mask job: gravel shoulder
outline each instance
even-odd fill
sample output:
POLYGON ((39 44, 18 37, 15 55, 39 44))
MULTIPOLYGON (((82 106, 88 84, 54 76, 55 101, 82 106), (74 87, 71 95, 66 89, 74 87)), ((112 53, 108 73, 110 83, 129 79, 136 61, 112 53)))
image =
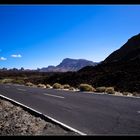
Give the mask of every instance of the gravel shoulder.
POLYGON ((44 120, 39 117, 34 116, 28 112, 26 111, 22 108, 18 106, 16 106, 10 102, 2 99, 0 99, 0 134, 1 136, 14 135, 78 135, 75 133, 64 129, 58 125, 54 124, 51 122, 44 120))

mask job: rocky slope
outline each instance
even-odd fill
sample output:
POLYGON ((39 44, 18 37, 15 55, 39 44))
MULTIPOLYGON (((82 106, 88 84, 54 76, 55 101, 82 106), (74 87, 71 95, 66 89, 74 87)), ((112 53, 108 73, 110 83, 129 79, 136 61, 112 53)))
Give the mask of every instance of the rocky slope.
POLYGON ((120 62, 129 61, 137 59, 137 58, 140 59, 140 34, 139 34, 137 35, 136 35, 131 38, 119 49, 110 54, 104 61, 104 63, 120 62))

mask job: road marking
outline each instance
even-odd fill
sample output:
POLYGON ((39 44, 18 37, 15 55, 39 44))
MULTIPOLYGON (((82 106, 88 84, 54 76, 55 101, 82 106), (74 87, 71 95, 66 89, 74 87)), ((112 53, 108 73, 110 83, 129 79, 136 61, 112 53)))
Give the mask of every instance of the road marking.
POLYGON ((55 97, 59 98, 63 98, 65 97, 55 95, 44 93, 43 94, 45 95, 55 97))
POLYGON ((74 128, 59 121, 47 115, 43 114, 40 112, 36 110, 21 103, 16 101, 13 99, 12 99, 0 94, 0 98, 1 97, 8 100, 9 101, 10 101, 14 102, 22 107, 26 107, 26 108, 35 112, 46 117, 47 118, 60 125, 66 128, 68 128, 68 129, 73 131, 81 135, 87 135, 87 134, 80 131, 76 129, 74 129, 74 128))
POLYGON ((18 88, 17 90, 24 91, 25 91, 27 90, 18 88))

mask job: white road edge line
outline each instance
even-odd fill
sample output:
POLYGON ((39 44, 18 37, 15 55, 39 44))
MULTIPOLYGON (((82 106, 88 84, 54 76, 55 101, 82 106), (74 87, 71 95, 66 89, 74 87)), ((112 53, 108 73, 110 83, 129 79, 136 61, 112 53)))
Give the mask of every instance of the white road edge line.
POLYGON ((68 129, 73 131, 81 135, 88 135, 82 132, 67 125, 51 117, 47 115, 43 114, 40 112, 36 110, 21 103, 9 98, 5 96, 0 94, 0 96, 4 98, 9 100, 10 101, 15 102, 15 103, 27 108, 37 113, 46 117, 47 118, 48 118, 53 121, 60 125, 65 127, 68 128, 68 129))
POLYGON ((60 98, 64 98, 66 97, 60 96, 59 96, 51 94, 43 93, 45 95, 55 97, 60 98))

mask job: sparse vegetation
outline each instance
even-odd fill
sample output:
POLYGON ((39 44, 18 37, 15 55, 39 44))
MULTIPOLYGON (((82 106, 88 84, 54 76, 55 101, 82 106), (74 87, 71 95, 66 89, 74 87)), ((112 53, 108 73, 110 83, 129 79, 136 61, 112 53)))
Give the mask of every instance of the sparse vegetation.
MULTIPOLYGON (((123 63, 116 72, 116 69, 117 65, 120 65, 119 61, 118 64, 116 61, 115 65, 109 64, 106 66, 100 64, 96 67, 87 67, 77 72, 56 73, 46 73, 34 71, 14 71, 10 70, 4 71, 0 71, 0 83, 16 83, 21 84, 24 82, 15 80, 21 80, 25 81, 25 83, 30 82, 33 84, 26 84, 24 85, 30 86, 34 86, 39 84, 40 83, 44 84, 49 83, 51 86, 55 83, 59 83, 68 84, 75 88, 78 87, 80 83, 86 83, 90 85, 95 85, 96 88, 101 87, 102 85, 106 87, 115 87, 116 90, 121 92, 126 91, 130 92, 135 96, 140 96, 140 83, 138 78, 140 77, 139 74, 140 74, 137 70, 139 69, 139 63, 131 63, 124 67, 123 63), (127 68, 132 68, 132 66, 136 68, 134 69, 129 69, 127 68), (106 70, 106 73, 102 72, 106 70), (137 91, 137 94, 133 93, 137 91), (115 73, 113 72, 111 71, 115 71, 115 73), (128 69, 127 71, 125 70, 128 69)), ((99 90, 101 89, 97 89, 97 92, 101 91, 99 90)))
POLYGON ((85 84, 80 84, 79 88, 81 92, 82 91, 95 91, 95 87, 94 89, 91 85, 85 84))
POLYGON ((5 78, 3 79, 2 80, 1 78, 0 83, 6 84, 7 83, 13 83, 11 82, 15 79, 5 78))
POLYGON ((140 97, 140 93, 136 92, 131 93, 134 95, 132 96, 135 96, 140 97))
MULTIPOLYGON (((125 96, 136 96, 136 94, 128 92, 123 92, 121 93, 125 96)), ((135 91, 135 93, 136 93, 136 92, 135 91)))
POLYGON ((115 91, 115 95, 118 96, 123 96, 123 94, 119 91, 115 91))
POLYGON ((5 79, 1 79, 0 82, 1 83, 6 84, 7 83, 20 84, 25 84, 25 81, 21 79, 15 78, 17 79, 7 78, 3 78, 5 79))
POLYGON ((71 87, 68 89, 74 91, 76 89, 73 87, 71 87))
POLYGON ((107 87, 105 91, 106 92, 109 94, 115 94, 115 92, 114 87, 107 87))
POLYGON ((30 82, 28 82, 24 85, 31 87, 35 85, 34 84, 30 82))
POLYGON ((18 84, 25 84, 25 81, 21 79, 15 79, 11 82, 13 83, 18 84))
POLYGON ((38 84, 37 87, 46 88, 46 85, 42 84, 38 84))
POLYGON ((133 96, 133 94, 129 92, 127 95, 128 96, 133 96))
POLYGON ((54 83, 56 84, 53 84, 53 88, 56 89, 61 89, 62 87, 62 85, 58 83, 54 83))
POLYGON ((49 84, 46 84, 46 88, 51 88, 53 87, 49 84))
POLYGON ((69 89, 70 87, 70 85, 66 84, 64 85, 63 86, 64 89, 69 89))
POLYGON ((122 92, 123 95, 127 96, 129 93, 130 92, 122 92))
POLYGON ((105 92, 106 88, 107 87, 97 87, 96 90, 96 92, 105 92))

